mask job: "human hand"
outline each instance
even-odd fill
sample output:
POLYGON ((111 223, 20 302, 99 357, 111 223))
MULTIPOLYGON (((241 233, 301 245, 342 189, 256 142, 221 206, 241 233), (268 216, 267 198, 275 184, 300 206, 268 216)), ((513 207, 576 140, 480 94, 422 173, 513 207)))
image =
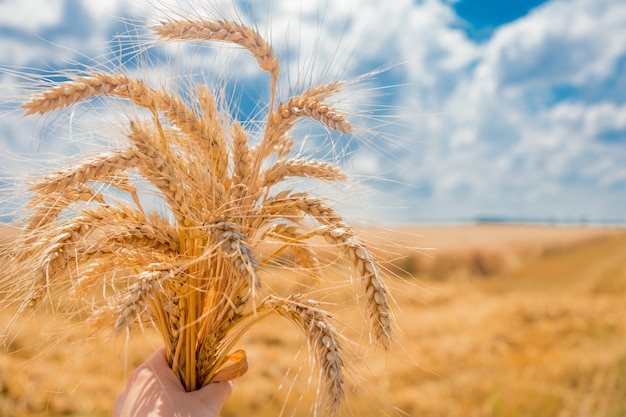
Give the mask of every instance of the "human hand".
POLYGON ((160 348, 131 374, 127 387, 116 399, 114 404, 113 417, 218 417, 222 408, 232 392, 233 386, 232 382, 210 383, 197 391, 186 392, 178 379, 167 363, 164 348, 160 348))

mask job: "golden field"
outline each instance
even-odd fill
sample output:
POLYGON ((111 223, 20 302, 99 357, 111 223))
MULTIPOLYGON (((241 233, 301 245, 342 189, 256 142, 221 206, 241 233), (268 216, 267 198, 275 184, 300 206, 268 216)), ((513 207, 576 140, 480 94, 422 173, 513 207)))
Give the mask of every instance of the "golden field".
MULTIPOLYGON (((356 344, 345 343, 349 361, 347 397, 342 416, 576 416, 611 417, 626 416, 626 230, 615 228, 477 225, 448 227, 433 226, 364 230, 361 234, 389 271, 388 282, 394 296, 399 330, 396 343, 387 354, 377 348, 365 348, 361 313, 346 301, 356 296, 343 274, 330 262, 326 276, 334 291, 315 295, 333 308, 341 330, 356 344)), ((0 354, 0 416, 107 416, 130 371, 161 344, 158 335, 147 330, 134 332, 128 340, 81 326, 79 318, 61 320, 43 311, 10 327, 0 354)), ((311 416, 318 376, 309 372, 310 363, 304 337, 286 321, 273 317, 248 333, 239 345, 248 352, 250 371, 235 384, 235 391, 222 415, 229 416, 311 416)), ((279 292, 298 292, 305 284, 275 267, 268 267, 267 274, 280 274, 279 292)), ((9 307, 0 313, 3 329, 15 313, 9 307)), ((11 242, 11 229, 1 229, 4 240, 11 242)))

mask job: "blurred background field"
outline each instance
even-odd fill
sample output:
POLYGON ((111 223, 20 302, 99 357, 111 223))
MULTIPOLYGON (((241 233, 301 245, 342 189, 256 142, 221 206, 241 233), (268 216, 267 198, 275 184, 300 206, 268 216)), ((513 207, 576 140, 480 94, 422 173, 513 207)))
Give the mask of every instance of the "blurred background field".
MULTIPOLYGON (((358 310, 346 307, 355 294, 346 284, 347 276, 339 276, 331 262, 324 279, 335 280, 335 291, 323 300, 335 307, 340 329, 358 345, 347 344, 350 368, 347 400, 342 415, 375 416, 578 416, 611 417, 626 416, 626 230, 619 228, 492 225, 482 224, 469 226, 430 226, 364 230, 361 234, 377 252, 389 274, 388 281, 395 299, 400 330, 396 344, 387 355, 376 348, 362 348, 368 338, 360 332, 363 319, 358 310)), ((0 350, 0 416, 57 416, 92 417, 109 415, 114 398, 124 387, 130 371, 160 345, 159 336, 149 331, 134 333, 129 340, 79 326, 79 318, 59 321, 45 312, 11 326, 7 345, 0 350)), ((309 374, 308 350, 299 331, 283 320, 272 319, 249 333, 239 344, 249 355, 250 371, 236 383, 235 391, 224 412, 223 416, 310 416, 318 376, 309 374)), ((282 291, 298 291, 303 284, 285 272, 282 291)), ((3 329, 14 312, 4 308, 0 314, 3 329)), ((3 242, 11 241, 12 231, 6 227, 2 229, 3 242)), ((275 273, 270 265, 267 274, 275 273)))

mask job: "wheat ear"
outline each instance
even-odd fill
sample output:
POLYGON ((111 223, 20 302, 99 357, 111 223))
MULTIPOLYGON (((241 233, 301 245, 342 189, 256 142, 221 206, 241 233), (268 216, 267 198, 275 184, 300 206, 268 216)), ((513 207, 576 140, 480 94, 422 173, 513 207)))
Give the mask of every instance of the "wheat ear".
POLYGON ((270 153, 276 151, 280 154, 280 148, 290 141, 287 134, 292 128, 295 121, 300 118, 309 117, 321 122, 338 131, 347 132, 351 131, 351 126, 345 117, 331 107, 323 103, 323 100, 339 91, 342 83, 334 82, 329 84, 312 88, 295 97, 291 98, 285 103, 279 103, 277 109, 269 114, 263 142, 257 148, 254 153, 255 163, 260 166, 261 161, 268 157, 270 153))
POLYGON ((335 415, 340 405, 344 392, 343 388, 344 380, 343 369, 344 365, 337 331, 330 322, 330 315, 317 307, 317 303, 297 295, 293 295, 286 298, 268 297, 261 306, 259 310, 269 309, 280 315, 289 319, 297 325, 307 335, 310 346, 315 351, 317 363, 323 374, 323 382, 326 388, 324 394, 328 415, 335 415))
POLYGON ((383 280, 373 257, 362 242, 354 236, 352 230, 343 224, 331 225, 321 226, 315 230, 316 234, 322 236, 330 243, 343 247, 349 257, 353 262, 364 284, 370 321, 370 328, 376 339, 387 351, 392 337, 392 319, 389 301, 389 292, 383 280))
POLYGON ((265 202, 260 211, 259 217, 283 216, 295 220, 306 214, 321 223, 320 227, 316 229, 315 233, 323 237, 330 243, 342 247, 353 262, 363 281, 366 291, 371 330, 377 340, 385 349, 389 348, 392 332, 392 319, 389 301, 389 292, 385 285, 379 270, 374 259, 365 246, 355 237, 353 232, 334 211, 331 207, 325 205, 321 199, 309 196, 305 193, 292 193, 286 191, 265 202))
POLYGON ((338 181, 345 180, 346 176, 340 171, 338 167, 332 164, 306 159, 293 159, 284 161, 277 161, 271 168, 266 171, 263 186, 270 187, 283 180, 287 177, 309 177, 329 181, 338 181))
POLYGON ((261 269, 286 250, 295 257, 294 264, 317 279, 321 265, 307 239, 322 237, 351 260, 364 285, 371 334, 387 349, 391 337, 392 320, 387 291, 374 257, 334 210, 313 194, 285 188, 284 180, 295 177, 334 181, 346 179, 344 173, 326 162, 297 158, 291 154, 296 140, 289 133, 299 119, 314 119, 329 129, 347 133, 353 130, 345 116, 329 104, 328 98, 342 89, 339 81, 309 89, 283 102, 275 97, 280 67, 271 46, 254 29, 235 21, 167 21, 152 28, 163 41, 216 41, 234 43, 252 53, 261 69, 269 73, 269 107, 259 145, 251 146, 247 129, 253 123, 234 121, 206 87, 190 85, 188 93, 153 89, 143 81, 122 74, 90 73, 46 89, 24 104, 25 114, 40 114, 63 109, 87 98, 106 95, 122 98, 151 113, 151 118, 130 120, 126 144, 119 149, 88 157, 33 184, 29 217, 12 253, 12 261, 3 284, 11 283, 17 296, 8 299, 24 301, 19 311, 59 294, 57 305, 63 305, 62 290, 69 289, 71 296, 87 303, 87 309, 100 324, 107 320, 118 333, 149 322, 162 333, 168 363, 187 391, 198 389, 208 383, 241 376, 248 367, 245 352, 232 350, 245 330, 271 313, 289 318, 305 332, 319 366, 327 414, 337 414, 344 392, 344 361, 337 331, 318 303, 293 294, 280 298, 271 287, 260 287, 261 269), (152 207, 142 207, 142 197, 155 191, 169 214, 152 207), (134 206, 99 190, 108 186, 130 193, 134 206), (279 248, 267 256, 265 241, 279 248), (139 190, 144 179, 152 186, 139 190))
POLYGON ((271 94, 270 109, 273 108, 276 86, 280 69, 278 60, 275 58, 273 49, 257 31, 241 23, 224 20, 211 21, 197 20, 187 20, 175 21, 171 20, 152 27, 153 31, 164 40, 172 41, 189 40, 222 41, 236 44, 245 48, 255 57, 260 68, 270 74, 270 90, 271 94))

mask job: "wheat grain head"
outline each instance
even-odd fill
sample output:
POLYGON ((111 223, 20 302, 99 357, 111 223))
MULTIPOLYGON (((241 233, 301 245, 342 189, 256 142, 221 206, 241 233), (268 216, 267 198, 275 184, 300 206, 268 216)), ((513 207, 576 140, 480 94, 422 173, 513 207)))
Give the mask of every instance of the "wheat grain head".
POLYGON ((129 118, 125 146, 83 159, 36 182, 31 188, 30 214, 14 249, 7 279, 16 293, 26 293, 20 311, 52 298, 55 288, 65 285, 74 298, 84 298, 100 324, 110 323, 116 332, 130 331, 136 323, 151 323, 162 333, 169 364, 189 392, 213 381, 241 375, 247 368, 245 354, 231 351, 249 325, 272 313, 288 318, 307 334, 324 380, 328 415, 336 414, 344 394, 344 360, 330 316, 314 303, 296 295, 271 295, 261 300, 261 266, 271 260, 260 249, 265 241, 273 241, 294 254, 299 265, 318 276, 319 262, 308 240, 318 235, 343 250, 362 278, 371 324, 371 333, 385 349, 389 347, 393 326, 387 290, 373 256, 339 215, 321 199, 307 192, 279 189, 287 178, 304 177, 333 182, 347 178, 334 164, 290 156, 294 139, 289 135, 298 120, 309 118, 343 134, 353 130, 345 116, 323 101, 341 90, 343 83, 335 82, 310 89, 275 105, 279 65, 272 48, 257 31, 239 22, 182 20, 162 22, 151 29, 164 41, 216 41, 237 44, 253 54, 260 68, 270 74, 270 99, 263 138, 255 148, 250 145, 246 125, 221 119, 213 94, 201 84, 191 88, 189 96, 199 104, 188 103, 171 91, 157 89, 125 74, 92 72, 40 92, 22 106, 30 115, 62 110, 95 96, 110 95, 122 98, 152 114, 150 119, 129 118), (167 207, 167 213, 147 212, 140 202, 140 185, 134 182, 152 184, 167 207), (132 195, 132 203, 105 197, 97 191, 101 184, 132 195), (96 288, 102 288, 100 298, 92 296, 96 288))

